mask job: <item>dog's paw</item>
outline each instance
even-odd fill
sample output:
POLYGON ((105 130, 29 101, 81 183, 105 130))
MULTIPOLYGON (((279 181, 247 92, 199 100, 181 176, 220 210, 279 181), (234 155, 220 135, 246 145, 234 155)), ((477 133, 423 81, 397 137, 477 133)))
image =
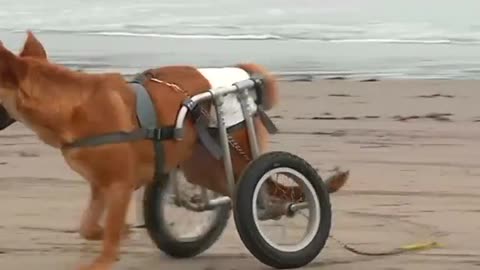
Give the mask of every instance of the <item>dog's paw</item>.
MULTIPOLYGON (((85 228, 81 228, 79 234, 80 232, 81 237, 87 240, 92 241, 98 241, 103 240, 104 230, 101 226, 93 226, 95 227, 85 228)), ((133 226, 128 224, 127 223, 122 231, 122 235, 124 238, 128 238, 128 237, 133 231, 133 226)))
POLYGON ((90 241, 98 241, 103 239, 103 229, 102 227, 97 225, 98 226, 86 227, 82 227, 79 232, 82 238, 83 238, 90 241))
POLYGON ((84 265, 80 266, 75 270, 111 270, 111 266, 110 266, 106 264, 102 264, 97 263, 90 265, 84 265))
POLYGON ((75 269, 77 270, 111 270, 112 268, 113 262, 108 261, 104 261, 100 259, 96 259, 92 264, 88 265, 80 265, 80 266, 75 269))
POLYGON ((128 238, 129 236, 133 231, 133 226, 129 224, 126 224, 123 229, 122 234, 124 238, 128 238))

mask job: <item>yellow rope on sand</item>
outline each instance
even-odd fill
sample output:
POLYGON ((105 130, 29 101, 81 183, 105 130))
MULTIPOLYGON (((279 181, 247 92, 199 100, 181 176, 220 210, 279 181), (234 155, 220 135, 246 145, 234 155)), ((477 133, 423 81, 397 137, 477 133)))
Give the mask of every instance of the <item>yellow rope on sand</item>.
POLYGON ((412 245, 407 245, 400 247, 402 249, 408 251, 424 250, 429 249, 440 247, 442 247, 444 246, 435 241, 431 241, 431 242, 420 243, 410 244, 412 245))
POLYGON ((330 234, 330 238, 337 242, 339 244, 345 249, 351 252, 359 255, 370 256, 381 256, 396 255, 404 253, 411 251, 415 251, 431 249, 443 246, 438 243, 439 242, 433 241, 422 243, 416 243, 402 246, 398 248, 393 249, 389 251, 377 252, 373 252, 361 251, 349 245, 342 242, 331 235, 330 234))

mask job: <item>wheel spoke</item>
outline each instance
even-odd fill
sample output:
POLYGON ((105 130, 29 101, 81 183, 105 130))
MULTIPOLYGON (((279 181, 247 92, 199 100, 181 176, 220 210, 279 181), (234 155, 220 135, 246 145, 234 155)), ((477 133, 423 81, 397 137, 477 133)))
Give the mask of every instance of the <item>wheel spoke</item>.
POLYGON ((300 215, 308 220, 310 218, 308 214, 308 216, 302 211, 304 210, 300 210, 297 212, 295 212, 300 214, 300 215))

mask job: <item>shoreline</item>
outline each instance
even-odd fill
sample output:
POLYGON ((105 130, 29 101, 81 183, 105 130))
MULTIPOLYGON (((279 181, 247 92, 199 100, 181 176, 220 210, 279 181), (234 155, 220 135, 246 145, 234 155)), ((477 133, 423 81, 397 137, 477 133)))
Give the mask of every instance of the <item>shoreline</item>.
MULTIPOLYGON (((226 40, 204 39, 185 39, 119 36, 96 36, 62 33, 44 33, 40 31, 36 35, 45 47, 51 60, 73 68, 90 72, 109 71, 131 74, 150 68, 169 65, 190 65, 204 67, 214 67, 229 66, 244 62, 254 62, 262 65, 273 72, 291 80, 307 80, 314 81, 325 78, 332 79, 339 78, 359 80, 374 79, 444 79, 449 80, 480 79, 480 45, 430 44, 341 43, 321 43, 293 40, 226 40)), ((26 37, 25 33, 19 32, 12 33, 0 30, 0 38, 6 47, 16 52, 21 48, 26 37)))
MULTIPOLYGON (((313 83, 325 81, 345 81, 365 83, 369 82, 394 81, 460 81, 458 82, 467 81, 480 81, 480 78, 475 79, 471 78, 406 78, 402 78, 386 77, 371 75, 373 76, 346 76, 338 74, 338 75, 333 74, 329 75, 317 75, 306 73, 287 74, 280 72, 272 72, 273 75, 276 76, 278 81, 281 82, 291 83, 300 82, 313 83)), ((132 78, 138 73, 128 73, 126 74, 122 74, 127 80, 132 78)), ((96 71, 99 72, 111 72, 108 70, 96 71)))

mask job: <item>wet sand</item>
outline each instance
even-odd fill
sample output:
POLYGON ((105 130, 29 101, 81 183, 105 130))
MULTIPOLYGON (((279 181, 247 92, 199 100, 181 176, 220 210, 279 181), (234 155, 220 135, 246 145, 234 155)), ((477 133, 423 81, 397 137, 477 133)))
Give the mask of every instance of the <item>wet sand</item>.
MULTIPOLYGON (((371 257, 352 254, 330 239, 325 249, 312 264, 304 268, 333 270, 342 269, 476 269, 480 266, 478 234, 480 227, 480 129, 480 110, 478 106, 480 81, 385 81, 359 82, 339 80, 326 80, 318 82, 282 82, 282 105, 269 113, 282 132, 272 137, 272 149, 290 151, 303 157, 320 169, 321 175, 326 175, 337 165, 350 169, 350 178, 343 190, 332 196, 333 216, 332 235, 364 251, 384 251, 415 242, 436 240, 445 246, 440 248, 388 257, 371 257)), ((82 241, 75 231, 88 196, 88 187, 84 181, 67 167, 58 152, 40 143, 32 133, 18 123, 0 133, 0 270, 55 269, 74 269, 78 262, 92 258, 99 249, 99 243, 82 241)), ((244 249, 231 221, 230 227, 212 248, 196 258, 184 260, 174 260, 160 253, 153 245, 143 230, 135 231, 122 246, 122 257, 115 269, 267 269, 244 249)))

